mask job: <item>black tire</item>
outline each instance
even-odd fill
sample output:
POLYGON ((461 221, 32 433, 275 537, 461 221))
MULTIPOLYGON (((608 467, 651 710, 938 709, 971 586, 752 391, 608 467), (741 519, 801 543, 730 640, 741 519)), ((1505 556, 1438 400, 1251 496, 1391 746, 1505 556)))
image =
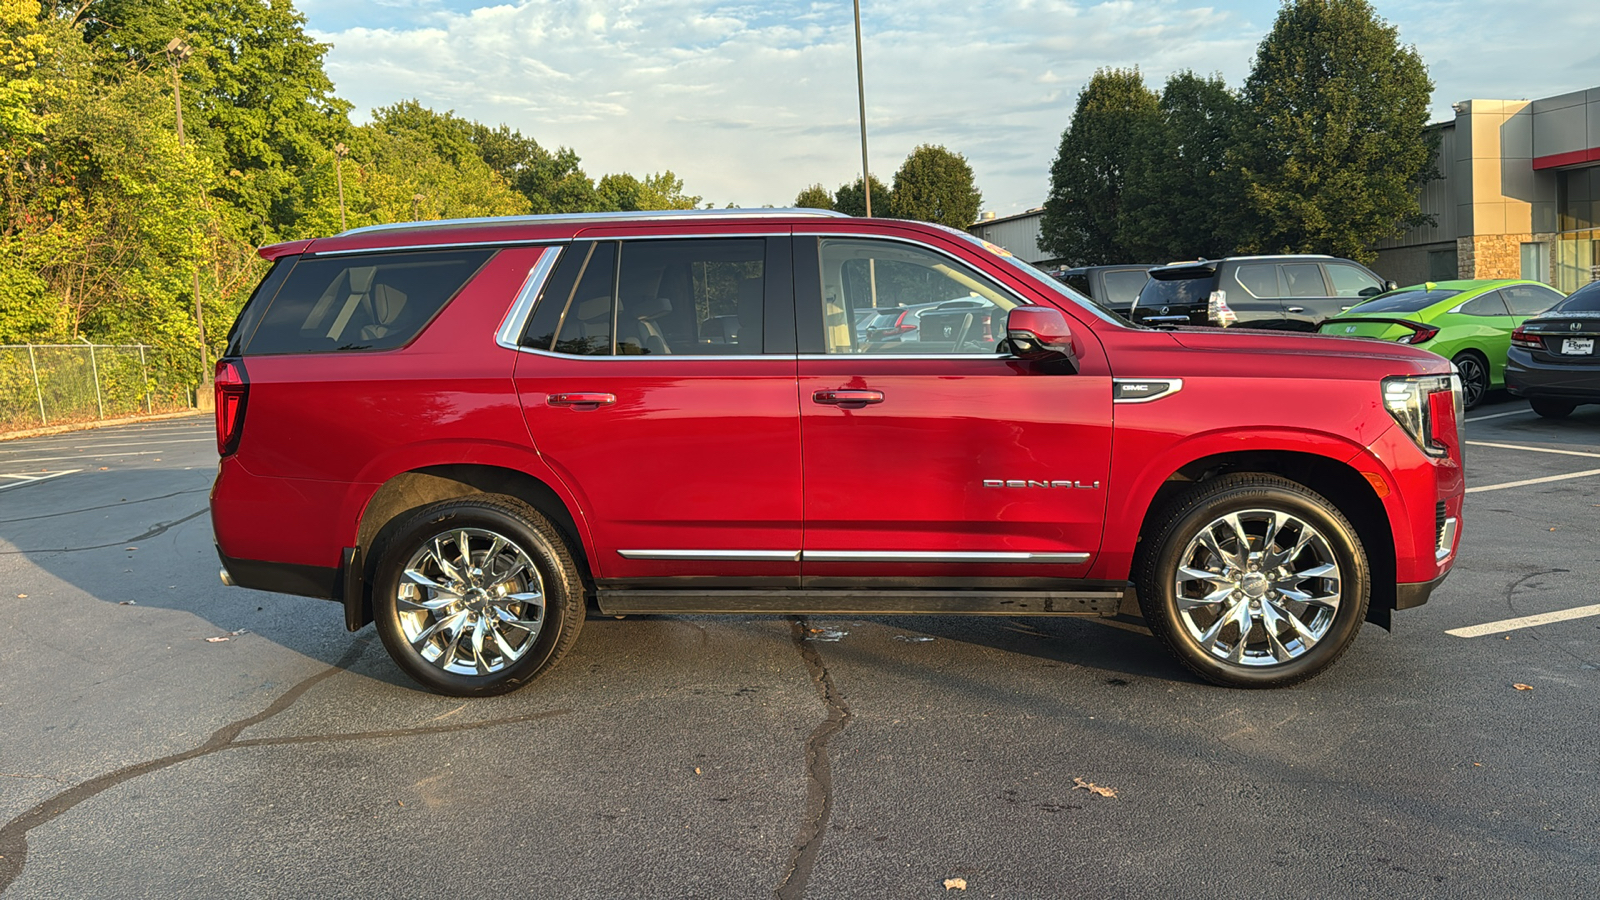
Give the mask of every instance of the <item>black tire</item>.
POLYGON ((465 697, 497 695, 514 690, 555 664, 575 642, 585 618, 585 599, 579 570, 559 531, 531 506, 509 496, 481 495, 432 503, 409 513, 380 552, 373 587, 373 609, 377 631, 395 664, 424 687, 442 694, 465 697), (409 569, 430 586, 405 576, 409 569))
POLYGON ((1332 503, 1304 486, 1274 475, 1248 473, 1223 476, 1201 484, 1178 498, 1154 519, 1154 528, 1142 541, 1134 572, 1138 598, 1147 623, 1186 667, 1205 680, 1224 686, 1251 688, 1279 687, 1298 683, 1321 673, 1344 653, 1363 623, 1370 597, 1370 565, 1353 525, 1332 503), (1243 527, 1250 550, 1237 569, 1228 564, 1229 548, 1238 549, 1237 529, 1223 519, 1232 513, 1243 527), (1179 588, 1180 565, 1216 574, 1216 582, 1190 578, 1179 588), (1332 584, 1335 603, 1305 603, 1292 598, 1307 588, 1325 602, 1332 584), (1305 537, 1304 527, 1315 534, 1298 551, 1278 545, 1279 540, 1305 537), (1311 643, 1293 634, 1287 614, 1315 636, 1311 643), (1329 564, 1335 567, 1330 577, 1300 574, 1329 564), (1206 530, 1222 556, 1202 544, 1206 530), (1212 529, 1224 524, 1231 530, 1220 539, 1212 529), (1212 593, 1202 600, 1201 583, 1212 593), (1232 633, 1231 651, 1225 640, 1232 633))
POLYGON ((1489 365, 1486 358, 1474 351, 1463 351, 1452 359, 1461 380, 1463 395, 1463 406, 1465 410, 1471 410, 1478 406, 1490 390, 1490 376, 1489 365))
POLYGON ((1569 416, 1575 409, 1578 404, 1570 402, 1544 399, 1530 400, 1530 405, 1534 412, 1543 418, 1552 419, 1563 419, 1569 416))

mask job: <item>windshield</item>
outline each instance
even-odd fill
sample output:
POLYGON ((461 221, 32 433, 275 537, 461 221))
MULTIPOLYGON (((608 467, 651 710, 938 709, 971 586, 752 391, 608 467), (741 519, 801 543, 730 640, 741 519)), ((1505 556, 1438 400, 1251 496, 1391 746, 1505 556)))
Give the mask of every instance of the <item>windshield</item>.
POLYGON ((1551 310, 1551 312, 1576 313, 1583 313, 1600 312, 1600 281, 1595 281, 1575 292, 1551 310))
POLYGON ((1431 290, 1401 290, 1380 296, 1354 306, 1347 312, 1351 315, 1358 315, 1382 313, 1413 313, 1460 294, 1461 290, 1447 289, 1435 289, 1431 290))
POLYGON ((990 252, 998 263, 1023 276, 1057 296, 1063 297, 1093 316, 1110 323, 1128 326, 1128 322, 1120 316, 1108 311, 1040 270, 1012 256, 994 253, 987 243, 969 234, 952 229, 945 229, 961 238, 990 252))

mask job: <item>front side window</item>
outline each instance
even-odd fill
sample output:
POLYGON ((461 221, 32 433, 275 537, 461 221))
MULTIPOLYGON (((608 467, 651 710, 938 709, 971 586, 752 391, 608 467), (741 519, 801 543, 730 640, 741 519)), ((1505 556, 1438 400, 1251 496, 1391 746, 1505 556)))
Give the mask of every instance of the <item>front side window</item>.
POLYGON ((393 349, 410 341, 481 268, 494 253, 492 249, 363 254, 358 256, 309 257, 300 259, 284 280, 250 336, 239 334, 246 355, 393 349))
POLYGON ((945 256, 920 247, 882 241, 824 238, 819 243, 826 353, 835 354, 993 354, 1005 333, 1006 314, 1021 302, 976 271, 945 256), (850 327, 860 309, 874 310, 861 330, 850 327))
POLYGON ((1376 295, 1383 292, 1383 286, 1377 279, 1363 269, 1347 264, 1327 264, 1326 269, 1333 288, 1333 295, 1342 298, 1351 298, 1376 295))

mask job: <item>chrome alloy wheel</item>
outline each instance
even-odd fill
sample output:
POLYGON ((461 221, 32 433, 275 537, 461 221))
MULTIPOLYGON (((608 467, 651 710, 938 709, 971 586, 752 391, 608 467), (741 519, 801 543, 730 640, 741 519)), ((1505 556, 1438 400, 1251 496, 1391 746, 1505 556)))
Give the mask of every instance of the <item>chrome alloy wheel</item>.
POLYGON ((1341 603, 1342 575, 1328 538, 1304 520, 1279 510, 1248 509, 1218 517, 1201 529, 1182 551, 1175 579, 1175 600, 1185 634, 1196 646, 1217 660, 1260 668, 1289 662, 1306 654, 1330 631, 1341 603))
POLYGON ((404 567, 396 597, 397 622, 406 639, 423 659, 442 670, 463 675, 484 675, 498 672, 522 658, 534 645, 545 621, 545 600, 543 580, 528 553, 509 538, 488 529, 464 528, 441 533, 423 542, 404 567))

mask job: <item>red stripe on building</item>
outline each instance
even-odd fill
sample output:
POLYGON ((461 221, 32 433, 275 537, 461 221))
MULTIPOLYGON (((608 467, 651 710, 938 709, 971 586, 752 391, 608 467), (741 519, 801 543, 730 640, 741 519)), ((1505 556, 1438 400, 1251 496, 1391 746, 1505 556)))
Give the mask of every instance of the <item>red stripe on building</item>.
POLYGON ((1600 161, 1600 147, 1586 149, 1537 157, 1532 160, 1532 168, 1536 170, 1548 169, 1600 161))

